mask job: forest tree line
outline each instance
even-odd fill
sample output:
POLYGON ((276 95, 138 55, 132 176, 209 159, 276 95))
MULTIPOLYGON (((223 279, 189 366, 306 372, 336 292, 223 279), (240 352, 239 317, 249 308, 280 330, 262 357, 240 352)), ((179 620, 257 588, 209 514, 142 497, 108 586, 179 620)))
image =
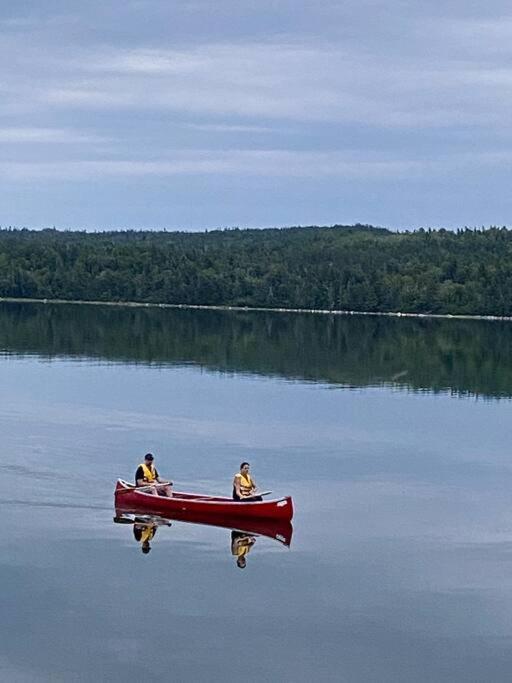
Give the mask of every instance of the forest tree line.
POLYGON ((49 230, 0 230, 0 297, 110 301, 130 301, 158 303, 300 308, 386 312, 492 315, 512 315, 512 232, 504 228, 417 231, 397 233, 369 225, 253 230, 230 230, 195 233, 151 231, 82 232, 49 230))

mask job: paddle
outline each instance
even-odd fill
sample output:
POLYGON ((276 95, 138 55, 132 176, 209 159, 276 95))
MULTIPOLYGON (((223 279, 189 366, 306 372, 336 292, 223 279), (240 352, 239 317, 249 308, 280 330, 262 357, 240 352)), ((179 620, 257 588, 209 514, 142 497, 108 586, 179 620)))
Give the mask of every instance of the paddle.
MULTIPOLYGON (((168 484, 153 484, 155 485, 139 486, 132 486, 129 488, 124 488, 117 491, 117 493, 122 494, 129 492, 139 491, 143 491, 148 489, 152 487, 158 488, 170 485, 168 484)), ((251 496, 247 497, 246 500, 250 500, 255 497, 261 496, 261 497, 269 495, 273 492, 271 491, 267 491, 263 492, 258 492, 251 496)), ((207 499, 213 497, 205 495, 204 498, 199 496, 195 499, 207 499)))
MULTIPOLYGON (((248 498, 244 498, 244 500, 250 500, 255 497, 271 495, 272 491, 266 491, 264 492, 257 492, 252 495, 247 497, 248 498)), ((215 496, 209 495, 206 495, 202 496, 197 496, 192 500, 206 500, 217 497, 215 496)), ((241 502, 239 501, 235 501, 235 500, 232 502, 241 502)))
MULTIPOLYGON (((256 492, 250 496, 244 497, 242 500, 237 502, 249 501, 253 500, 255 498, 266 496, 271 494, 273 492, 271 491, 266 491, 264 492, 256 492)), ((259 501, 255 501, 253 502, 257 502, 259 501)))
MULTIPOLYGON (((191 500, 208 500, 214 498, 222 498, 223 501, 225 496, 217 496, 205 494, 206 495, 197 495, 191 500)), ((261 497, 269 495, 273 493, 272 491, 266 491, 264 492, 257 492, 243 499, 246 500, 251 500, 252 498, 261 496, 261 497)), ((239 502, 234 500, 233 502, 239 502)))
POLYGON ((126 513, 131 515, 130 516, 118 515, 114 516, 113 521, 119 524, 128 524, 132 525, 136 524, 143 525, 153 523, 159 526, 171 526, 172 524, 170 519, 155 515, 137 515, 134 513, 126 513))
POLYGON ((142 491, 146 490, 150 488, 159 488, 171 485, 167 483, 163 483, 161 484, 154 484, 143 486, 132 486, 129 488, 124 488, 117 491, 118 494, 122 494, 124 493, 138 491, 142 491))

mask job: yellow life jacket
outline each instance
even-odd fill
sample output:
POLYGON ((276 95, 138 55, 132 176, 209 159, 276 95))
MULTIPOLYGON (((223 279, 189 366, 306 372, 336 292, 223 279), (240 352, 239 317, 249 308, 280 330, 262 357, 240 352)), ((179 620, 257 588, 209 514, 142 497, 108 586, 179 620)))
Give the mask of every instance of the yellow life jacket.
POLYGON ((251 549, 254 542, 252 538, 248 537, 243 537, 236 539, 232 546, 232 555, 239 557, 244 557, 248 554, 251 549))
POLYGON ((150 466, 150 469, 145 463, 141 463, 140 466, 142 469, 144 474, 144 478, 147 482, 151 483, 156 480, 156 475, 155 470, 153 465, 150 466))
POLYGON ((254 486, 251 478, 248 473, 246 476, 240 473, 235 474, 235 478, 239 479, 240 485, 240 489, 242 496, 248 496, 252 494, 254 486))

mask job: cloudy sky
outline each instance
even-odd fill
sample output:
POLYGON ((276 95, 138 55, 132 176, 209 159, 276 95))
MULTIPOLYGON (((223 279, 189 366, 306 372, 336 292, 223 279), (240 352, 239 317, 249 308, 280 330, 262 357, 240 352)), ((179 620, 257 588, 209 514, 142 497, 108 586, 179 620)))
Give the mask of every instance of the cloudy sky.
POLYGON ((508 2, 472 0, 321 0, 19 0, 0 4, 0 225, 100 229, 117 227, 187 229, 366 222, 395 228, 511 224, 512 106, 512 10, 508 2))

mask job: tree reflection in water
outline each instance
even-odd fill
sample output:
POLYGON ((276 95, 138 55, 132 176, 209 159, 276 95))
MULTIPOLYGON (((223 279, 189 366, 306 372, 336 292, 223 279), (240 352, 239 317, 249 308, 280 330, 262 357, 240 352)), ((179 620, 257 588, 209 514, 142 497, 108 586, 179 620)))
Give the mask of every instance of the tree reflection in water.
POLYGON ((488 397, 512 397, 512 323, 493 321, 421 319, 256 312, 245 312, 56 304, 0 303, 0 349, 9 354, 36 354, 47 359, 59 357, 97 358, 114 362, 155 365, 195 365, 220 372, 238 372, 355 387, 391 385, 417 391, 442 391, 488 397))

